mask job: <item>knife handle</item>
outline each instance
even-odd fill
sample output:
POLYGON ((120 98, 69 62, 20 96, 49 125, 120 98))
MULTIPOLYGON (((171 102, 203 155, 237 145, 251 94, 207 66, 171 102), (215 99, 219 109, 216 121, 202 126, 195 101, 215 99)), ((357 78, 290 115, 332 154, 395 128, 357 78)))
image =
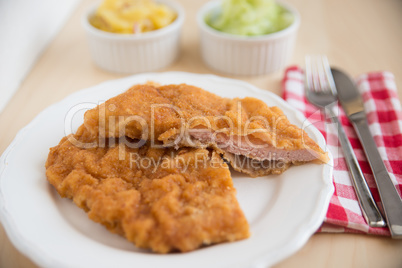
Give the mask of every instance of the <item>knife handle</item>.
POLYGON ((364 151, 371 167, 380 196, 385 215, 389 229, 393 238, 402 238, 402 201, 392 181, 384 163, 379 152, 376 144, 370 132, 364 112, 353 114, 352 122, 363 146, 364 151))
POLYGON ((333 122, 337 126, 338 134, 338 138, 340 142, 344 155, 352 180, 359 204, 361 208, 364 217, 366 221, 370 227, 382 227, 386 225, 384 220, 372 196, 363 174, 360 167, 355 155, 352 147, 337 116, 334 112, 332 108, 329 108, 331 118, 333 122))

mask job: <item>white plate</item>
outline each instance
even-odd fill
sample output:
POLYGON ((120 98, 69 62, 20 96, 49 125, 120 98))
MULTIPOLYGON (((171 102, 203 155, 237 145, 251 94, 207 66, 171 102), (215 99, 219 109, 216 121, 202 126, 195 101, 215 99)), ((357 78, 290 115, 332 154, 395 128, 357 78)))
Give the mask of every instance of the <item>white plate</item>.
MULTIPOLYGON (((306 125, 306 118, 276 95, 259 89, 245 82, 208 75, 202 75, 178 72, 167 73, 147 73, 107 82, 73 94, 43 111, 27 126, 19 132, 16 138, 0 158, 0 212, 1 220, 9 237, 14 245, 37 264, 44 267, 224 267, 265 267, 278 262, 300 249, 317 229, 323 221, 333 191, 332 176, 332 163, 325 165, 308 164, 291 168, 282 175, 257 178, 253 179, 236 172, 232 173, 239 202, 249 222, 252 236, 248 239, 232 243, 225 243, 203 248, 192 252, 160 255, 137 249, 122 237, 110 233, 100 225, 89 220, 84 212, 67 199, 61 199, 46 180, 44 167, 49 148, 56 145, 62 137, 71 131, 64 132, 65 122, 72 118, 74 130, 82 121, 83 112, 97 104, 128 89, 131 85, 152 80, 161 84, 184 83, 198 86, 224 97, 257 97, 271 106, 279 106, 285 113, 291 122, 299 126, 306 125)), ((316 140, 325 150, 325 140, 316 128, 309 126, 306 130, 312 139, 316 140)))

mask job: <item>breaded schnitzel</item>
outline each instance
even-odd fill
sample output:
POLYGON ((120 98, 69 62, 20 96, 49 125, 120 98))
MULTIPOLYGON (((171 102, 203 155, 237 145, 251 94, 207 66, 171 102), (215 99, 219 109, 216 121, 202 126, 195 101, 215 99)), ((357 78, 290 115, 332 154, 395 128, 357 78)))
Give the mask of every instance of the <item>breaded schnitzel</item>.
POLYGON ((328 156, 303 130, 291 123, 278 107, 269 107, 263 101, 253 98, 233 99, 223 98, 202 89, 187 84, 159 86, 146 84, 134 86, 125 92, 86 112, 84 119, 84 125, 94 139, 98 138, 119 137, 127 136, 134 139, 142 139, 151 142, 161 142, 166 146, 173 146, 177 148, 184 146, 199 148, 212 148, 228 160, 235 169, 253 176, 260 176, 273 173, 280 174, 292 164, 298 164, 309 162, 323 163, 328 161, 328 156))
POLYGON ((138 247, 152 250, 159 253, 165 253, 173 251, 190 251, 205 245, 242 239, 249 237, 249 225, 235 197, 236 191, 233 184, 228 167, 217 153, 204 149, 184 148, 177 150, 173 148, 151 148, 148 143, 137 149, 121 143, 100 145, 87 148, 83 146, 75 146, 79 143, 85 144, 90 141, 86 128, 81 127, 76 134, 63 138, 57 146, 51 148, 46 165, 46 173, 48 180, 55 188, 61 196, 72 199, 76 205, 88 212, 89 218, 104 225, 110 231, 124 236, 138 247))

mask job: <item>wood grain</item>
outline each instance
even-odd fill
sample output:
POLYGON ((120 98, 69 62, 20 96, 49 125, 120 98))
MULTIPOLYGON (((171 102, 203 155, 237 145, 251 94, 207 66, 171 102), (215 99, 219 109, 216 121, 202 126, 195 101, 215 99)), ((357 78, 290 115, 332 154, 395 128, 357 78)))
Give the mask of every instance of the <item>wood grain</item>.
MULTIPOLYGON (((331 63, 342 68, 353 76, 366 72, 380 70, 387 70, 395 74, 400 100, 402 95, 402 0, 357 0, 353 1, 307 0, 288 0, 301 12, 302 22, 292 63, 302 65, 306 54, 327 54, 331 63)), ((106 72, 95 66, 89 56, 85 35, 80 23, 80 19, 83 13, 94 1, 84 0, 62 30, 45 51, 6 108, 0 115, 0 154, 4 151, 19 130, 28 123, 44 108, 62 99, 71 93, 107 80, 124 76, 106 72)), ((342 234, 315 234, 300 251, 278 264, 277 267, 402 267, 402 240, 397 241, 389 238, 362 235, 342 234)), ((162 71, 182 71, 198 73, 214 73, 203 64, 199 51, 199 39, 195 21, 195 13, 206 0, 179 0, 187 12, 182 37, 182 52, 180 58, 171 66, 162 71)), ((33 263, 14 248, 0 226, 0 267, 36 267, 33 263)), ((282 71, 273 74, 256 77, 234 77, 251 83, 261 88, 280 94, 282 71)), ((21 199, 21 203, 29 201, 21 199)))

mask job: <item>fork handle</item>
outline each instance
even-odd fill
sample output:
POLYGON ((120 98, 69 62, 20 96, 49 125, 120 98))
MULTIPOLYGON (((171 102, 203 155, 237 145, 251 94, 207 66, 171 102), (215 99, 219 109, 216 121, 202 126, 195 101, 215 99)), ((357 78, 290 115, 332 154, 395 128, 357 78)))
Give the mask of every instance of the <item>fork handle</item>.
MULTIPOLYGON (((386 168, 373 138, 370 132, 365 116, 364 115, 352 121, 362 145, 372 170, 374 177, 380 196, 382 204, 390 231, 393 238, 402 238, 402 201, 394 185, 386 168)), ((356 118, 359 114, 355 114, 356 118)))
POLYGON ((328 110, 331 117, 333 123, 337 126, 338 134, 338 138, 344 153, 344 155, 352 180, 354 187, 358 200, 360 206, 364 217, 366 221, 370 227, 380 227, 387 226, 372 196, 363 174, 362 172, 351 145, 337 116, 333 110, 333 107, 329 107, 328 110))

